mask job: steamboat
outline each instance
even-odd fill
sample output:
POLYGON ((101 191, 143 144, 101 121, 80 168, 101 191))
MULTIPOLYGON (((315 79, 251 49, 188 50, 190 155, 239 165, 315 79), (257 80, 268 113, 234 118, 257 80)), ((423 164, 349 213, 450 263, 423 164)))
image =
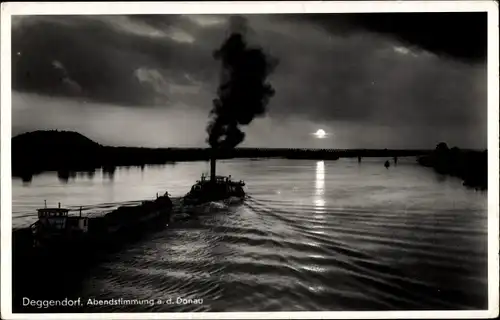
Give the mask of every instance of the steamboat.
POLYGON ((241 180, 237 181, 233 181, 230 176, 216 176, 216 163, 215 158, 211 158, 210 163, 210 177, 208 178, 202 173, 201 179, 197 181, 191 188, 189 192, 184 197, 182 202, 186 205, 197 205, 214 201, 243 201, 246 195, 244 188, 245 182, 241 180))

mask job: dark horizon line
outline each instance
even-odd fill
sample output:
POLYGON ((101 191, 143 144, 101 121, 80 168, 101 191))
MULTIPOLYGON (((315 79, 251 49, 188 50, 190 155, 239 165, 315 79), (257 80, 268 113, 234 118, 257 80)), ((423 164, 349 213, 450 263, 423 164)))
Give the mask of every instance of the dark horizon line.
MULTIPOLYGON (((425 152, 435 151, 436 145, 440 143, 441 142, 437 142, 435 146, 428 148, 320 148, 298 147, 282 147, 278 148, 272 147, 236 147, 226 151, 234 150, 255 151, 253 150, 278 151, 313 151, 334 152, 367 151, 371 152, 374 151, 386 151, 395 152, 402 151, 425 152)), ((132 149, 140 149, 164 151, 172 150, 189 151, 211 150, 211 146, 201 147, 156 147, 107 145, 102 144, 91 139, 77 131, 52 129, 50 130, 44 130, 26 131, 11 137, 11 139, 27 134, 41 132, 76 133, 88 139, 102 147, 109 148, 132 149)), ((476 152, 487 151, 489 148, 464 148, 456 146, 452 146, 464 151, 471 151, 476 152)))

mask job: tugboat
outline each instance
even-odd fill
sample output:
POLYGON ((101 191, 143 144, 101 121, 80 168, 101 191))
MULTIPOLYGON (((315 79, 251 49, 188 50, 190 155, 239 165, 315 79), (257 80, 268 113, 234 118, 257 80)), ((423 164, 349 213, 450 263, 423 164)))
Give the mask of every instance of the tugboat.
POLYGON ((211 175, 209 180, 203 173, 201 179, 196 181, 196 183, 192 186, 190 191, 184 196, 183 201, 185 205, 198 205, 204 203, 215 201, 231 200, 235 198, 240 201, 244 199, 246 194, 244 189, 245 183, 244 181, 232 181, 230 176, 217 176, 215 166, 216 168, 215 159, 211 158, 211 175))

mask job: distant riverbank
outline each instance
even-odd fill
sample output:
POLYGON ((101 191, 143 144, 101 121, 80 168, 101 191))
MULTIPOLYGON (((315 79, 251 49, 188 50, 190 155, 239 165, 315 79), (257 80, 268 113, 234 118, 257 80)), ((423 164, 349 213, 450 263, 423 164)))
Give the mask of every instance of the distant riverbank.
POLYGON ((456 147, 450 148, 444 143, 440 143, 432 153, 418 158, 418 163, 426 167, 431 167, 438 173, 457 177, 463 179, 463 185, 469 187, 482 190, 486 190, 488 185, 488 162, 487 151, 477 151, 461 150, 456 147))
MULTIPOLYGON (((58 171, 62 174, 77 171, 91 171, 101 168, 106 171, 113 172, 118 166, 141 166, 183 161, 209 161, 212 151, 208 148, 164 148, 114 147, 101 145, 76 132, 60 131, 34 131, 17 136, 12 139, 12 170, 14 176, 27 178, 38 173, 46 171, 58 171)), ((252 159, 265 158, 270 158, 334 160, 347 157, 389 157, 419 156, 429 154, 432 150, 392 150, 386 149, 380 150, 358 149, 341 150, 337 149, 294 149, 246 148, 238 148, 218 153, 217 159, 246 158, 252 159)))
MULTIPOLYGON (((91 172, 102 168, 104 172, 113 173, 119 166, 135 166, 142 167, 149 165, 161 164, 185 161, 209 161, 211 154, 211 148, 159 148, 121 147, 103 146, 76 132, 60 131, 37 131, 18 135, 12 139, 12 175, 28 181, 36 174, 47 171, 57 171, 61 177, 70 176, 72 172, 84 171, 91 172)), ((435 150, 348 149, 341 150, 333 149, 238 148, 217 153, 217 159, 245 158, 252 159, 277 158, 292 159, 335 160, 341 158, 358 158, 361 162, 363 157, 384 157, 388 158, 413 156, 418 157, 418 163, 423 166, 432 168, 438 173, 457 177, 463 179, 465 186, 483 190, 487 189, 487 151, 462 150, 455 147, 450 149, 445 143, 440 143, 435 150)))

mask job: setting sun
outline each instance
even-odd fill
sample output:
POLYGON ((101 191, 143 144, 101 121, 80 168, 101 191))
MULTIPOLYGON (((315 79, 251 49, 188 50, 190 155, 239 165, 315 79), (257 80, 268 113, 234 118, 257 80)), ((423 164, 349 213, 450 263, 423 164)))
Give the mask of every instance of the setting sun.
POLYGON ((316 137, 322 139, 320 138, 324 138, 326 136, 326 132, 322 129, 318 129, 315 133, 316 137))

